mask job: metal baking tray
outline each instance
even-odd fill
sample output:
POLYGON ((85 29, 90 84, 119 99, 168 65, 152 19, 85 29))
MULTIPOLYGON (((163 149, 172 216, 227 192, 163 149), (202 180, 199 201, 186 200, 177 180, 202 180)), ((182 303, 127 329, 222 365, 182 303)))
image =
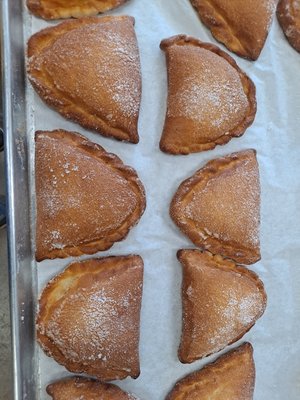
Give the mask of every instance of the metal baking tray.
POLYGON ((86 131, 47 108, 33 92, 26 80, 24 60, 26 38, 32 33, 27 28, 33 24, 39 29, 50 24, 28 16, 24 0, 3 0, 1 4, 3 104, 6 161, 10 280, 15 400, 45 400, 44 388, 49 381, 68 374, 65 370, 43 354, 35 340, 34 318, 39 291, 48 279, 67 265, 71 259, 46 261, 37 267, 34 258, 34 130, 61 128, 78 131, 120 157, 125 163, 134 167, 145 185, 148 205, 144 216, 125 241, 117 244, 108 252, 97 254, 102 256, 135 253, 142 255, 145 262, 144 292, 142 311, 140 352, 142 373, 138 381, 126 380, 118 383, 123 389, 132 391, 142 399, 163 399, 176 380, 215 359, 216 355, 189 365, 181 365, 176 356, 180 333, 181 312, 180 291, 181 270, 176 259, 176 250, 194 246, 179 232, 169 219, 168 210, 171 198, 180 183, 209 160, 236 151, 248 148, 256 148, 260 167, 262 194, 262 225, 261 229, 262 261, 251 267, 265 283, 268 296, 268 307, 265 314, 237 345, 247 339, 253 344, 257 372, 255 400, 298 400, 300 395, 300 342, 298 337, 300 316, 299 298, 300 288, 300 271, 298 263, 300 248, 300 167, 300 96, 299 72, 300 57, 287 43, 275 19, 266 45, 258 61, 252 63, 233 56, 240 67, 250 75, 257 87, 258 112, 254 123, 242 137, 212 151, 186 156, 168 156, 158 151, 158 144, 164 118, 167 89, 165 59, 159 48, 160 40, 175 34, 184 33, 216 43, 199 21, 188 0, 157 0, 150 3, 146 0, 132 0, 114 13, 133 15, 136 19, 136 28, 141 54, 143 81, 143 95, 139 129, 142 141, 136 146, 117 142, 86 131))
POLYGON ((3 116, 3 126, 5 138, 5 146, 7 189, 7 227, 8 231, 10 290, 12 337, 12 347, 14 382, 14 400, 37 399, 37 378, 35 358, 36 347, 34 337, 35 280, 33 270, 31 236, 31 201, 29 180, 28 143, 25 97, 24 51, 23 30, 23 4, 21 0, 2 0, 1 5, 2 73, 3 116))

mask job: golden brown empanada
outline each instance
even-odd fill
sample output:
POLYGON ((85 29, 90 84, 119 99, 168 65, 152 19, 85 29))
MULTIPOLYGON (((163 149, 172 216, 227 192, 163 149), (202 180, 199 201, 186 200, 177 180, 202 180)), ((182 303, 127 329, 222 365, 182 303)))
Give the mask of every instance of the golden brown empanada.
POLYGON ((66 118, 78 123, 85 128, 94 130, 103 135, 130 142, 137 143, 139 139, 137 128, 141 94, 141 81, 139 53, 134 28, 134 18, 125 16, 111 16, 99 18, 95 17, 85 18, 63 22, 58 25, 44 29, 31 37, 28 43, 28 76, 34 88, 43 100, 66 118))
POLYGON ((37 337, 38 341, 47 355, 52 357, 59 363, 65 366, 71 372, 79 373, 83 372, 96 377, 103 381, 126 378, 128 376, 135 378, 140 375, 139 358, 139 335, 140 317, 143 277, 143 262, 140 256, 130 256, 110 257, 99 259, 92 259, 72 264, 48 283, 41 295, 39 302, 39 310, 37 320, 37 337))
POLYGON ((191 0, 192 4, 198 13, 203 23, 210 29, 213 36, 230 50, 241 56, 255 61, 259 56, 264 45, 275 13, 276 4, 276 0, 191 0))
POLYGON ((232 259, 238 263, 247 264, 252 264, 260 259, 260 242, 259 237, 260 215, 260 190, 259 173, 255 150, 246 150, 213 160, 208 163, 191 177, 181 184, 172 201, 170 209, 170 215, 179 228, 191 239, 194 244, 215 254, 219 254, 232 259))
POLYGON ((183 271, 182 293, 183 313, 183 323, 181 341, 178 354, 181 362, 189 363, 217 352, 241 338, 255 323, 262 315, 266 306, 266 295, 263 284, 255 273, 230 261, 224 259, 220 256, 214 256, 210 253, 196 250, 179 250, 178 258, 182 265, 183 271))
POLYGON ((131 228, 137 223, 144 211, 146 202, 144 188, 136 173, 131 167, 125 166, 117 156, 107 152, 100 146, 92 142, 77 133, 58 130, 52 132, 42 131, 36 132, 36 148, 35 165, 36 187, 36 206, 37 210, 36 225, 36 257, 38 261, 48 258, 75 256, 83 254, 91 254, 110 248, 114 242, 124 239, 131 228))
POLYGON ((105 12, 115 8, 125 3, 128 0, 27 0, 27 6, 30 11, 35 15, 42 18, 47 19, 55 19, 75 17, 75 18, 93 15, 105 12))
POLYGON ((194 38, 183 35, 179 35, 161 42, 161 47, 166 53, 168 73, 168 103, 165 123, 160 144, 161 150, 173 154, 185 154, 213 149, 217 145, 223 145, 235 137, 241 136, 254 120, 256 112, 255 86, 246 74, 241 70, 230 56, 212 44, 202 42, 194 38))
POLYGON ((47 393, 51 396, 53 400, 126 400, 134 400, 137 398, 130 394, 125 392, 117 386, 113 384, 105 383, 87 378, 77 376, 62 379, 47 386, 47 393))
POLYGON ((289 43, 300 53, 300 0, 280 0, 277 7, 277 14, 278 20, 289 43))
POLYGON ((253 350, 250 343, 245 343, 236 349, 231 351, 220 357, 213 363, 207 365, 202 369, 193 373, 178 381, 168 396, 166 400, 242 400, 252 400, 255 383, 255 366, 253 358, 253 350))

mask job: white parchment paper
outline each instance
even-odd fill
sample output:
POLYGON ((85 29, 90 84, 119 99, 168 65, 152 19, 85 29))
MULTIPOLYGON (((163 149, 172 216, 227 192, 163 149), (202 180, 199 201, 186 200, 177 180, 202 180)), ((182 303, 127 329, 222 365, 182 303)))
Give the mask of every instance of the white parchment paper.
MULTIPOLYGON (((211 151, 185 156, 171 156, 160 152, 158 146, 165 114, 167 91, 165 56, 159 48, 160 40, 176 34, 185 33, 213 43, 217 43, 200 21, 188 0, 130 0, 127 4, 110 14, 131 15, 136 18, 136 31, 140 48, 143 83, 143 93, 139 124, 140 143, 136 145, 123 143, 86 131, 79 126, 68 121, 49 108, 29 88, 28 95, 29 136, 32 148, 34 129, 49 130, 59 128, 78 131, 104 147, 107 151, 115 153, 127 164, 135 168, 145 186, 147 194, 147 209, 139 224, 132 230, 126 240, 116 244, 108 251, 96 254, 102 256, 135 253, 143 257, 145 264, 143 302, 142 306, 140 351, 141 375, 137 380, 129 379, 117 383, 122 388, 134 393, 143 400, 163 400, 178 379, 215 359, 215 355, 189 365, 182 365, 177 358, 177 348, 179 343, 181 327, 181 268, 176 258, 176 251, 181 248, 193 248, 192 244, 176 227, 169 218, 169 203, 179 184, 211 159, 247 148, 256 148, 260 167, 262 198, 262 212, 261 232, 262 260, 251 267, 264 282, 268 296, 268 306, 264 315, 244 338, 224 351, 246 340, 253 343, 257 373, 254 400, 298 400, 300 396, 300 209, 300 55, 289 46, 275 18, 264 49, 258 61, 249 62, 231 54, 256 84, 258 108, 256 120, 243 136, 211 151)), ((51 381, 69 375, 65 369, 39 351, 40 399, 48 399, 44 387, 51 381)), ((45 261, 36 266, 40 290, 50 278, 69 264, 73 259, 45 261)), ((26 36, 52 24, 27 15, 26 36)))

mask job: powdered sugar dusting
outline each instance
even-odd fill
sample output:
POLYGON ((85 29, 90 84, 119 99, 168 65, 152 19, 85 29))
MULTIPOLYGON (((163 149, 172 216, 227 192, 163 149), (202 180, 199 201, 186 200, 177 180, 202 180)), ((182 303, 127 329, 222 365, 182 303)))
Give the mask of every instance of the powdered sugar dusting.
POLYGON ((211 259, 207 267, 207 256, 197 252, 197 255, 192 255, 187 267, 189 279, 189 287, 187 291, 188 298, 184 312, 184 321, 191 329, 190 335, 191 345, 197 353, 209 354, 218 351, 237 337, 246 332, 261 314, 264 310, 264 302, 262 293, 256 282, 239 271, 227 270, 211 265, 211 259))
POLYGON ((295 49, 299 51, 300 45, 300 2, 297 0, 290 0, 286 1, 281 1, 278 10, 278 16, 279 22, 282 28, 290 43, 295 49))
POLYGON ((197 127, 195 135, 217 135, 224 134, 233 128, 244 119, 249 106, 247 97, 244 91, 240 77, 238 73, 226 60, 212 52, 203 48, 188 45, 186 46, 174 46, 169 49, 169 94, 168 117, 181 117, 193 121, 197 127))
POLYGON ((198 190, 195 186, 180 204, 180 214, 184 220, 192 220, 202 233, 201 237, 205 240, 209 236, 214 237, 223 241, 232 241, 239 243, 243 246, 257 246, 259 243, 259 228, 260 214, 259 210, 260 196, 259 181, 256 160, 254 155, 251 155, 241 162, 236 163, 234 167, 228 164, 228 168, 224 169, 221 174, 217 174, 210 177, 205 186, 198 190))
POLYGON ((247 329, 255 321, 258 314, 261 310, 260 306, 262 297, 258 289, 255 291, 246 295, 247 296, 241 298, 240 292, 238 295, 234 290, 230 289, 226 295, 228 298, 227 304, 223 305, 219 312, 221 320, 220 326, 215 326, 215 330, 209 341, 212 346, 216 346, 216 351, 221 342, 226 343, 233 339, 233 335, 240 330, 247 329))
MULTIPOLYGON (((42 322, 39 326, 39 331, 51 339, 67 360, 84 365, 90 365, 97 369, 97 365, 101 366, 107 364, 107 368, 115 368, 130 373, 132 364, 136 363, 137 351, 137 346, 139 338, 139 313, 142 287, 142 283, 134 272, 136 267, 132 267, 131 271, 121 270, 107 278, 101 277, 88 281, 84 279, 73 277, 74 287, 69 288, 53 309, 46 324, 42 322), (130 337, 130 343, 126 342, 130 337)), ((86 268, 89 275, 88 263, 81 268, 86 268)))
POLYGON ((268 31, 270 27, 273 20, 276 9, 277 1, 275 0, 267 0, 265 1, 265 5, 267 12, 268 19, 267 23, 268 25, 268 31))
POLYGON ((130 187, 126 179, 112 168, 102 161, 93 157, 88 153, 62 141, 45 135, 38 141, 36 156, 37 182, 37 205, 38 209, 37 222, 38 235, 46 248, 61 249, 68 245, 74 245, 103 236, 107 232, 117 228, 124 222, 137 206, 137 200, 136 195, 130 187), (43 218, 42 223, 39 218, 43 218))
POLYGON ((224 310, 224 318, 228 320, 228 322, 232 321, 232 318, 236 318, 238 324, 240 324, 246 327, 254 320, 257 313, 257 307, 261 301, 261 295, 258 289, 245 295, 244 297, 237 296, 237 293, 232 289, 228 291, 228 296, 229 300, 224 310))
POLYGON ((259 55, 267 37, 275 12, 277 0, 269 0, 233 1, 215 0, 210 2, 210 7, 199 8, 199 14, 205 16, 206 22, 216 39, 220 41, 233 52, 240 54, 240 52, 251 59, 256 59, 259 55))
MULTIPOLYGON (((38 71, 45 70, 52 84, 67 102, 71 101, 79 106, 77 111, 81 108, 93 115, 105 120, 115 127, 123 126, 128 129, 135 124, 139 109, 141 84, 140 73, 140 64, 137 44, 132 23, 127 19, 118 18, 103 22, 100 18, 98 23, 80 24, 74 29, 57 36, 55 40, 39 54, 35 54, 29 61, 30 69, 35 72, 30 74, 32 80, 35 80, 36 84, 40 86, 38 71)), ((49 87, 49 93, 53 89, 49 87)))
POLYGON ((65 299, 61 303, 59 308, 55 310, 47 328, 47 335, 53 339, 60 348, 67 349, 64 355, 68 358, 78 362, 81 360, 92 361, 99 360, 106 361, 113 349, 114 343, 110 341, 110 337, 115 335, 114 330, 118 331, 118 335, 124 334, 125 327, 122 321, 117 321, 118 317, 118 311, 117 307, 121 305, 126 308, 124 303, 118 304, 105 290, 93 288, 86 293, 86 290, 81 290, 65 299), (68 321, 68 326, 61 327, 61 319, 68 321), (69 316, 70 309, 70 305, 76 316, 73 320, 70 314, 69 316), (88 344, 83 347, 83 343, 88 339, 88 344), (105 348, 102 344, 105 343, 105 348), (107 340, 109 345, 107 346, 107 340))

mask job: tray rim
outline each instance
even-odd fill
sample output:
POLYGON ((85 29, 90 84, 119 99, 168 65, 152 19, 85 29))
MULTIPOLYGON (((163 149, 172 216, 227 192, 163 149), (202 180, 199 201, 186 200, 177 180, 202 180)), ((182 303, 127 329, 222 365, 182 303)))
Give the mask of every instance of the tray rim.
POLYGON ((30 207, 28 158, 27 147, 26 89, 26 82, 24 62, 24 39, 23 0, 3 0, 1 7, 2 94, 3 104, 3 125, 5 148, 6 190, 7 196, 7 225, 10 307, 11 329, 11 343, 13 367, 13 400, 37 399, 37 373, 35 364, 34 323, 34 298, 32 264, 31 228, 30 207))

